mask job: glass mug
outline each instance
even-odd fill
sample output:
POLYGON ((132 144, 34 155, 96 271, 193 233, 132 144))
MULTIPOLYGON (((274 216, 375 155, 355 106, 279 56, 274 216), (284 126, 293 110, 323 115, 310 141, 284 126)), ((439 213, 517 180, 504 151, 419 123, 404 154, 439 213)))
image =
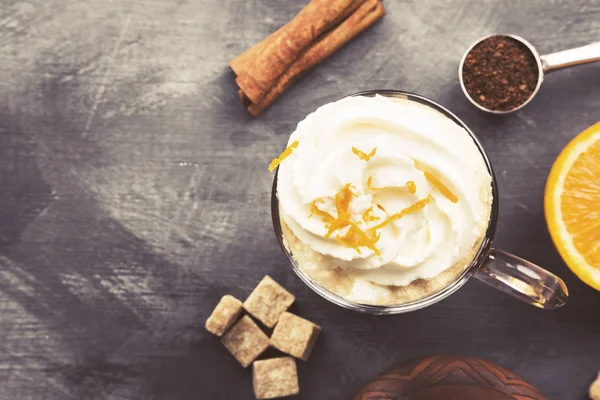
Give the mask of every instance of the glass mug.
POLYGON ((470 265, 450 283, 425 297, 403 304, 382 306, 361 304, 350 301, 332 292, 313 279, 301 269, 283 242, 283 236, 279 212, 279 204, 276 192, 277 186, 277 171, 274 178, 271 199, 271 208, 274 230, 281 248, 286 255, 295 273, 314 291, 331 302, 347 309, 372 314, 398 314, 417 310, 434 304, 444 299, 459 289, 473 276, 487 284, 534 306, 545 309, 556 309, 565 305, 568 297, 568 290, 565 284, 559 277, 532 263, 491 246, 495 232, 498 218, 498 188, 491 164, 481 144, 473 132, 456 116, 444 107, 429 99, 412 93, 392 90, 375 90, 357 93, 350 96, 363 96, 372 97, 376 95, 411 100, 432 108, 462 127, 473 139, 485 162, 492 179, 492 190, 493 198, 490 217, 486 234, 470 265))

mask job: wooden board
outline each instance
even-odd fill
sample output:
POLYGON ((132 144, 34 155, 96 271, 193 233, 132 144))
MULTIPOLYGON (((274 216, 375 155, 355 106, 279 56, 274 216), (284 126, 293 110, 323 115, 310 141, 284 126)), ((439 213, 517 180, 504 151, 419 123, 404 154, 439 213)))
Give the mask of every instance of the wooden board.
POLYGON ((502 367, 476 357, 448 355, 436 355, 411 360, 403 362, 376 377, 361 389, 353 400, 445 400, 450 399, 473 400, 545 400, 544 396, 532 385, 514 373, 502 367))

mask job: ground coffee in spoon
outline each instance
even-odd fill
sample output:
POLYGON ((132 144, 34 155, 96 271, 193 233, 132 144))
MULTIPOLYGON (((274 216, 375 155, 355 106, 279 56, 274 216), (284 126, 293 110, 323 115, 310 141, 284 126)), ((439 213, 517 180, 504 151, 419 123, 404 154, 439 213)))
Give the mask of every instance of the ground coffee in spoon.
POLYGON ((533 53, 523 44, 509 36, 492 36, 482 41, 472 48, 466 57, 462 72, 463 83, 468 94, 475 102, 490 110, 497 111, 508 111, 518 107, 527 101, 532 95, 537 85, 539 73, 537 62, 533 53))

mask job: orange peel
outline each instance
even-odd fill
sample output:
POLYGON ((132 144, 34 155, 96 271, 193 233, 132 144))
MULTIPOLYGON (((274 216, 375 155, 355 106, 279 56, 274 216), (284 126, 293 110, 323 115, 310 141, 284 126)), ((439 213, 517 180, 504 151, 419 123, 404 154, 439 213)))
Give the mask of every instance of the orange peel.
MULTIPOLYGON (((425 207, 431 200, 431 196, 417 202, 395 214, 391 215, 387 219, 371 228, 364 230, 355 222, 351 220, 352 215, 349 210, 352 199, 356 195, 352 190, 352 185, 348 183, 338 191, 335 197, 335 205, 338 217, 334 217, 330 214, 320 209, 317 204, 318 199, 314 200, 311 205, 311 212, 309 218, 315 215, 321 217, 326 224, 327 231, 324 238, 329 238, 332 234, 341 229, 348 228, 345 234, 341 235, 336 235, 336 239, 343 245, 354 249, 361 255, 360 247, 366 247, 371 250, 378 256, 381 254, 376 245, 380 237, 377 233, 377 230, 383 228, 393 221, 397 220, 411 213, 417 212, 425 207)), ((379 218, 370 214, 374 211, 372 206, 362 214, 362 219, 365 224, 372 221, 379 220, 379 218)), ((385 209, 377 203, 376 206, 385 212, 385 209)))
POLYGON ((337 214, 337 219, 336 219, 330 223, 328 231, 325 235, 326 238, 329 238, 335 231, 343 228, 349 225, 351 216, 349 209, 352 197, 356 195, 354 193, 350 188, 353 186, 349 183, 342 187, 335 197, 335 203, 337 214))
POLYGON ((359 157, 359 159, 363 160, 368 162, 376 153, 377 147, 373 148, 371 152, 367 154, 354 147, 352 147, 352 152, 359 157))
POLYGON ((324 221, 325 222, 329 224, 333 222, 335 218, 325 211, 324 211, 320 209, 319 208, 316 203, 319 200, 314 200, 311 205, 311 212, 308 218, 310 218, 314 215, 317 215, 321 217, 324 221))
POLYGON ((458 197, 446 186, 436 177, 432 174, 426 171, 425 170, 424 174, 429 183, 439 191, 445 197, 453 203, 458 203, 458 197))
POLYGON ((280 155, 280 156, 274 159, 273 159, 268 168, 270 172, 273 172, 285 159, 291 155, 294 149, 298 147, 299 141, 295 141, 289 145, 280 155))
POLYGON ((381 219, 378 217, 370 214, 373 212, 373 207, 371 207, 365 211, 362 216, 363 221, 366 223, 381 219))
POLYGON ((392 215, 382 222, 375 226, 369 229, 370 231, 374 232, 378 229, 384 228, 387 225, 393 221, 398 220, 407 215, 418 211, 424 208, 431 201, 431 197, 428 197, 419 201, 404 209, 399 212, 392 215))
POLYGON ((354 248, 361 255, 360 247, 366 247, 372 250, 376 256, 381 255, 380 250, 375 246, 379 238, 364 231, 354 222, 350 222, 350 227, 344 236, 337 235, 337 240, 345 246, 354 248))
POLYGON ((374 176, 375 175, 371 175, 367 180, 367 185, 369 189, 374 190, 384 190, 389 188, 392 186, 377 187, 373 187, 372 184, 372 179, 374 176))

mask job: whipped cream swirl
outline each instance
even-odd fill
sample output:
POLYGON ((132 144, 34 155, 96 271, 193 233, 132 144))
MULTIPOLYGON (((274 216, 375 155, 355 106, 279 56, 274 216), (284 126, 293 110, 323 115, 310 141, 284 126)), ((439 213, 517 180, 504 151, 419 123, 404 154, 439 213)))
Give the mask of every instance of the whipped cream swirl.
POLYGON ((431 279, 469 255, 487 227, 491 200, 491 177, 476 145, 464 129, 434 109, 411 100, 359 96, 346 98, 323 106, 300 122, 288 143, 298 142, 298 147, 280 164, 277 188, 281 217, 296 237, 313 250, 333 260, 353 278, 388 286, 405 286, 418 279, 431 279), (329 224, 320 214, 326 213, 337 219, 336 196, 349 183, 352 193, 349 206, 350 220, 364 232, 374 231, 378 236, 375 248, 350 246, 342 240, 350 226, 328 233, 329 224), (387 219, 418 203, 425 206, 382 224, 387 219), (315 204, 321 212, 313 213, 315 204))

